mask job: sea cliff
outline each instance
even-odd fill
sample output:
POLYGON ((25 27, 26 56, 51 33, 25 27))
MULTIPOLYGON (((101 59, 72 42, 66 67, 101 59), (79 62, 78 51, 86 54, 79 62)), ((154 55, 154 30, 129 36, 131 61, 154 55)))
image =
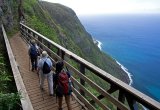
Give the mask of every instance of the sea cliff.
POLYGON ((84 27, 81 23, 76 14, 73 10, 68 7, 64 6, 60 4, 56 4, 47 2, 41 2, 41 5, 47 12, 51 17, 54 22, 55 23, 62 28, 63 32, 63 37, 62 37, 59 39, 63 46, 82 57, 83 58, 97 66, 116 77, 125 82, 129 84, 130 81, 128 76, 126 73, 116 61, 110 56, 101 51, 93 41, 92 36, 86 31, 84 27), (65 40, 65 43, 62 42, 65 40), (76 51, 74 50, 78 50, 78 52, 76 51), (74 44, 72 45, 69 44, 74 44))
MULTIPOLYGON (((112 57, 101 51, 93 41, 92 36, 89 34, 81 23, 76 14, 71 8, 58 4, 46 2, 41 2, 36 0, 32 0, 28 1, 29 0, 24 0, 23 3, 23 8, 25 19, 26 25, 27 25, 42 34, 50 39, 66 48, 81 57, 95 65, 104 70, 110 74, 123 81, 124 82, 129 84, 130 81, 128 76, 124 70, 122 69, 120 65, 115 62, 117 61, 112 58, 112 57)), ((14 8, 14 10, 10 10, 7 15, 8 16, 14 19, 11 21, 15 21, 14 24, 15 26, 18 18, 15 10, 18 10, 18 6, 15 4, 19 4, 17 3, 10 3, 11 7, 11 9, 14 8)), ((4 16, 6 12, 3 11, 6 11, 2 9, 3 13, 3 17, 4 16)), ((8 23, 12 23, 13 22, 7 21, 8 23)))
MULTIPOLYGON (((121 67, 123 71, 125 71, 128 76, 129 80, 129 83, 127 84, 132 85, 133 81, 132 76, 132 74, 128 72, 128 69, 126 68, 119 62, 115 59, 117 64, 121 67)), ((97 44, 97 46, 102 52, 102 43, 94 38, 93 37, 93 42, 96 46, 97 44)))

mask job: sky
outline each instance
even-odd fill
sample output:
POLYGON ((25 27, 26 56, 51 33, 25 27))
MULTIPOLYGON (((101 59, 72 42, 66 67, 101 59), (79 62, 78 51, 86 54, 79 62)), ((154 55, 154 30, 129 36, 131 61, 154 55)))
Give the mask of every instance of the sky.
POLYGON ((59 3, 69 7, 73 9, 76 13, 76 14, 80 15, 91 14, 113 14, 130 13, 160 13, 160 0, 42 0, 45 1, 56 3, 59 3))

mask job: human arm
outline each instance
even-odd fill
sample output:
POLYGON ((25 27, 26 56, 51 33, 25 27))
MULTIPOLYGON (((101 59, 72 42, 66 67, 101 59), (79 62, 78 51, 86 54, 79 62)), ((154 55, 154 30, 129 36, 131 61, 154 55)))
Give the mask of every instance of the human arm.
POLYGON ((39 46, 36 44, 36 47, 37 51, 39 57, 41 53, 40 50, 39 46))
POLYGON ((29 44, 28 53, 29 57, 30 55, 31 48, 29 44))
POLYGON ((42 59, 39 59, 37 65, 37 73, 39 73, 41 69, 42 65, 42 59))
POLYGON ((69 79, 71 77, 71 73, 69 71, 65 72, 67 73, 69 79))

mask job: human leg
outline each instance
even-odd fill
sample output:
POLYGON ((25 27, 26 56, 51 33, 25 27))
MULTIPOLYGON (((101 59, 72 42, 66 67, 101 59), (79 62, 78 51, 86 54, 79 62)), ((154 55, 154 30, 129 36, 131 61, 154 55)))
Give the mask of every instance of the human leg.
POLYGON ((59 110, 62 110, 62 103, 63 97, 58 97, 58 100, 59 110))
POLYGON ((34 69, 37 70, 37 57, 34 57, 34 69))
POLYGON ((70 95, 66 95, 65 98, 66 103, 68 108, 68 110, 71 110, 70 99, 70 95))
POLYGON ((30 57, 32 66, 32 71, 34 71, 34 58, 32 57, 30 57))
POLYGON ((40 88, 43 90, 44 83, 45 77, 43 74, 44 73, 39 72, 40 84, 40 88))
POLYGON ((53 78, 52 73, 49 73, 47 76, 48 86, 50 95, 53 95, 53 78))

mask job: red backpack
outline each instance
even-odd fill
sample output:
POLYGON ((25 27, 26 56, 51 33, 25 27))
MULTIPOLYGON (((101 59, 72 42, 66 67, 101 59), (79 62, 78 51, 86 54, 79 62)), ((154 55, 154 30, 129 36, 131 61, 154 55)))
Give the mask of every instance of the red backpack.
POLYGON ((58 92, 63 95, 67 95, 69 92, 69 80, 68 76, 66 72, 61 72, 60 74, 59 72, 58 79, 58 90, 59 88, 58 92))

